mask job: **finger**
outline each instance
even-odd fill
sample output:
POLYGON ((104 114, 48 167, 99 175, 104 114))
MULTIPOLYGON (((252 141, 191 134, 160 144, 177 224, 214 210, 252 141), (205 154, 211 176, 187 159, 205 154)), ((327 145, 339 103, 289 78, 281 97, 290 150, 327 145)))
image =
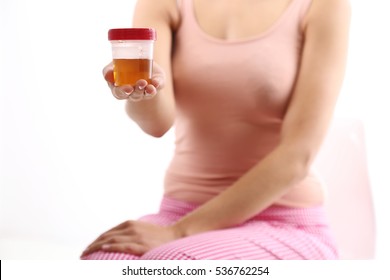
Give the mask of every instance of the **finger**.
POLYGON ((103 75, 106 81, 112 84, 114 84, 114 80, 113 69, 114 67, 112 62, 110 63, 106 66, 103 69, 103 75))
POLYGON ((112 230, 108 231, 100 236, 89 246, 88 247, 92 246, 97 243, 117 242, 117 237, 119 238, 122 236, 132 238, 134 241, 135 239, 135 231, 131 228, 124 228, 126 229, 112 230))
POLYGON ((148 251, 146 247, 143 245, 136 243, 119 243, 117 244, 104 244, 101 249, 105 251, 112 252, 119 252, 136 255, 140 256, 144 254, 148 251))
POLYGON ((142 93, 143 95, 146 85, 147 87, 148 83, 146 80, 142 79, 141 79, 137 81, 134 87, 134 92, 137 93, 142 93))
POLYGON ((136 102, 140 101, 141 100, 144 98, 144 94, 145 88, 148 84, 146 80, 142 79, 137 81, 134 87, 134 91, 130 94, 129 99, 130 100, 136 102))
POLYGON ((159 76, 154 76, 156 77, 153 77, 150 84, 154 86, 157 89, 162 89, 164 86, 164 80, 163 78, 159 76))
POLYGON ((154 97, 156 95, 157 91, 156 87, 150 84, 146 86, 144 92, 144 99, 150 99, 154 97))
POLYGON ((132 227, 134 225, 134 221, 130 220, 126 220, 128 221, 125 221, 122 223, 110 229, 109 231, 119 230, 124 229, 130 227, 132 227))
POLYGON ((133 236, 125 235, 116 235, 114 236, 93 242, 90 246, 86 248, 82 254, 82 256, 84 256, 90 254, 94 252, 102 249, 103 245, 111 245, 116 244, 136 242, 137 240, 138 239, 131 237, 133 236))
POLYGON ((113 95, 116 99, 121 100, 128 99, 130 95, 134 92, 134 88, 133 87, 129 85, 124 85, 126 86, 117 87, 113 86, 111 89, 113 95))
POLYGON ((96 243, 108 238, 110 238, 115 235, 121 235, 132 234, 133 230, 133 221, 126 221, 110 229, 103 233, 90 244, 87 248, 91 247, 92 246, 96 243))
POLYGON ((109 238, 116 235, 120 236, 121 235, 130 235, 134 233, 134 229, 133 231, 134 225, 134 221, 129 221, 126 221, 110 229, 100 235, 94 242, 109 238))
POLYGON ((112 92, 115 86, 114 83, 112 83, 107 81, 107 84, 111 90, 112 92))

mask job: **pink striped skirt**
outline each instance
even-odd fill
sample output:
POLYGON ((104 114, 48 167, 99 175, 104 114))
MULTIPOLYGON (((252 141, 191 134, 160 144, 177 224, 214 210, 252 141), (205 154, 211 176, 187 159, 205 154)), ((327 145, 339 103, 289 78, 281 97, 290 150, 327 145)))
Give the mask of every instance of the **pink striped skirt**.
MULTIPOLYGON (((295 208, 279 206, 271 206, 246 222, 236 227, 202 233, 173 241, 153 249, 141 256, 121 253, 98 251, 84 257, 82 259, 97 260, 321 260, 338 258, 337 250, 322 207, 306 208, 295 208)), ((158 213, 141 217, 140 220, 160 225, 169 225, 195 209, 198 205, 165 197, 162 202, 158 213)))

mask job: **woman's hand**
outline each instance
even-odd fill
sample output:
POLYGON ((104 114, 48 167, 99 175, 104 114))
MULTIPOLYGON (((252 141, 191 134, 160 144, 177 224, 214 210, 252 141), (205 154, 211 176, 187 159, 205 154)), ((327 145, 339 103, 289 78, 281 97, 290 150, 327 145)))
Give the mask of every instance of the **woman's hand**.
POLYGON ((104 233, 91 244, 86 249, 82 254, 81 257, 85 256, 99 250, 119 252, 127 253, 137 255, 142 255, 152 249, 161 245, 180 238, 178 233, 173 226, 169 226, 165 227, 139 221, 127 221, 104 233))
POLYGON ((120 100, 125 100, 127 99, 135 102, 139 101, 153 98, 157 94, 158 90, 162 89, 164 84, 165 79, 165 75, 161 67, 157 63, 153 62, 153 74, 150 85, 146 80, 141 79, 136 82, 135 86, 127 85, 116 87, 114 81, 113 68, 113 64, 112 62, 103 68, 103 75, 109 86, 114 97, 120 100))

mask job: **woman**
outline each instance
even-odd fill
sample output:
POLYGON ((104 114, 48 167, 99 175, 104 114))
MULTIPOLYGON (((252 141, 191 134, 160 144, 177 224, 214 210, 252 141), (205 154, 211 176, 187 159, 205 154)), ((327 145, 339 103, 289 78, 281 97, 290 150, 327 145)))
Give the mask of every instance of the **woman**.
POLYGON ((103 71, 115 98, 126 100, 127 113, 145 133, 160 137, 175 124, 176 134, 176 149, 165 178, 165 193, 159 213, 146 216, 136 221, 126 221, 103 234, 84 251, 82 259, 337 259, 337 252, 323 212, 324 191, 321 182, 311 167, 329 126, 343 79, 347 51, 350 8, 348 0, 169 0, 165 1, 139 0, 135 9, 134 27, 155 27, 158 34, 155 52, 154 75, 151 84, 142 79, 134 86, 114 87, 111 63, 103 71))

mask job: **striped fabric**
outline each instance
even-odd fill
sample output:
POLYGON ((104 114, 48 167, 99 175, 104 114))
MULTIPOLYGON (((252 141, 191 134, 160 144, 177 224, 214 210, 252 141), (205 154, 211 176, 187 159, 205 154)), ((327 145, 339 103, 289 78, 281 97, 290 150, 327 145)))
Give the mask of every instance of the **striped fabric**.
MULTIPOLYGON (((90 260, 262 260, 311 260, 338 259, 337 251, 325 218, 323 207, 307 208, 292 208, 280 206, 272 206, 243 224, 233 228, 211 231, 191 236, 168 243, 154 249, 141 256, 136 256, 129 254, 98 251, 83 258, 90 260)), ((161 225, 167 225, 174 222, 184 215, 195 209, 197 205, 180 201, 165 197, 162 202, 159 213, 145 216, 139 220, 161 225)))

